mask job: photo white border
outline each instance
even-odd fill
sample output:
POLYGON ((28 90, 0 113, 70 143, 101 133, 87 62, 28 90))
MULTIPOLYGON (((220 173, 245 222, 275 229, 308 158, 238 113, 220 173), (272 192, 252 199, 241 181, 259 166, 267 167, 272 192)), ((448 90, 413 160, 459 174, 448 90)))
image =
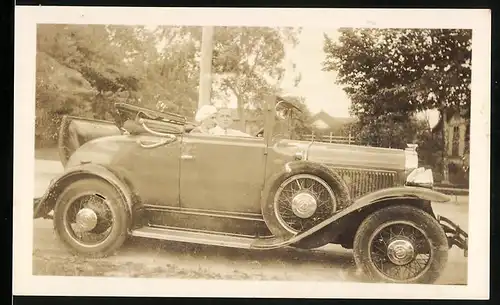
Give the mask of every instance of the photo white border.
POLYGON ((14 137, 13 252, 13 294, 18 295, 40 295, 167 296, 321 298, 386 298, 419 299, 424 298, 489 299, 489 270, 490 180, 490 86, 491 14, 489 10, 401 9, 302 9, 162 8, 16 6, 15 11, 15 102, 14 137), (34 172, 35 71, 36 63, 36 27, 38 23, 94 24, 145 24, 255 26, 271 25, 313 27, 322 28, 328 27, 417 28, 467 28, 473 30, 472 71, 471 142, 470 187, 468 280, 466 286, 431 285, 359 284, 332 282, 282 282, 150 279, 89 277, 56 277, 32 275, 32 244, 34 172))

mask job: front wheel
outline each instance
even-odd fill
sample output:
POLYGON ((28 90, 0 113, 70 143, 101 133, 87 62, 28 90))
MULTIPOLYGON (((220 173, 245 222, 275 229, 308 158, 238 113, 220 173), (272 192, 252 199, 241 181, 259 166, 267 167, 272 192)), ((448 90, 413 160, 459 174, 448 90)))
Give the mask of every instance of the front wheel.
POLYGON ((445 234, 437 220, 423 210, 411 206, 399 205, 384 208, 373 213, 362 222, 356 233, 354 240, 354 257, 356 264, 371 280, 384 282, 429 284, 435 282, 444 268, 448 258, 448 242, 445 234))
POLYGON ((92 257, 102 257, 110 255, 120 247, 127 237, 128 222, 128 216, 124 200, 120 194, 113 186, 102 180, 93 178, 85 178, 72 183, 62 192, 57 201, 54 211, 54 228, 59 238, 68 249, 75 254, 92 257))

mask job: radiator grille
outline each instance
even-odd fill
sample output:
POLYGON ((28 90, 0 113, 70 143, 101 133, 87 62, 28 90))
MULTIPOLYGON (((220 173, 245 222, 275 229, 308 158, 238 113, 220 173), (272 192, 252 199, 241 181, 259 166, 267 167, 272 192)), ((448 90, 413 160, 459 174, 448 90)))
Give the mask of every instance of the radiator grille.
POLYGON ((396 172, 385 171, 367 170, 336 168, 331 168, 335 171, 343 178, 349 188, 351 198, 353 199, 378 190, 389 187, 393 187, 397 184, 397 180, 396 172))

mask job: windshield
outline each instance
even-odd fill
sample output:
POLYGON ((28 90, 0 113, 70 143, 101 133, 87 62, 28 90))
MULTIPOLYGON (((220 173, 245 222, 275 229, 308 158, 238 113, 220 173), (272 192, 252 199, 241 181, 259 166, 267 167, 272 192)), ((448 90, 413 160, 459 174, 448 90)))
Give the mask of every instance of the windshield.
POLYGON ((273 136, 279 136, 280 138, 298 140, 300 137, 300 135, 297 128, 300 124, 300 110, 294 106, 290 104, 284 105, 277 105, 276 111, 275 126, 273 130, 273 136))

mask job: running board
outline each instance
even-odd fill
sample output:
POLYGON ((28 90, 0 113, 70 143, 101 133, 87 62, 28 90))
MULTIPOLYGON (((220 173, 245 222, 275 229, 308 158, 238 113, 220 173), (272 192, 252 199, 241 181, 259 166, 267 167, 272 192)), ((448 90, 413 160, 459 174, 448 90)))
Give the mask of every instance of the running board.
POLYGON ((248 237, 242 236, 226 235, 216 232, 208 232, 191 230, 187 230, 179 228, 169 228, 146 226, 133 230, 131 233, 132 236, 139 237, 163 240, 182 242, 207 245, 246 249, 268 250, 285 247, 300 240, 300 235, 287 238, 283 237, 270 236, 268 237, 248 237))
POLYGON ((156 239, 191 243, 227 247, 248 249, 252 248, 252 244, 260 238, 245 237, 225 235, 216 233, 209 233, 197 231, 190 231, 172 228, 162 228, 145 226, 141 228, 133 230, 131 233, 132 236, 156 239))

